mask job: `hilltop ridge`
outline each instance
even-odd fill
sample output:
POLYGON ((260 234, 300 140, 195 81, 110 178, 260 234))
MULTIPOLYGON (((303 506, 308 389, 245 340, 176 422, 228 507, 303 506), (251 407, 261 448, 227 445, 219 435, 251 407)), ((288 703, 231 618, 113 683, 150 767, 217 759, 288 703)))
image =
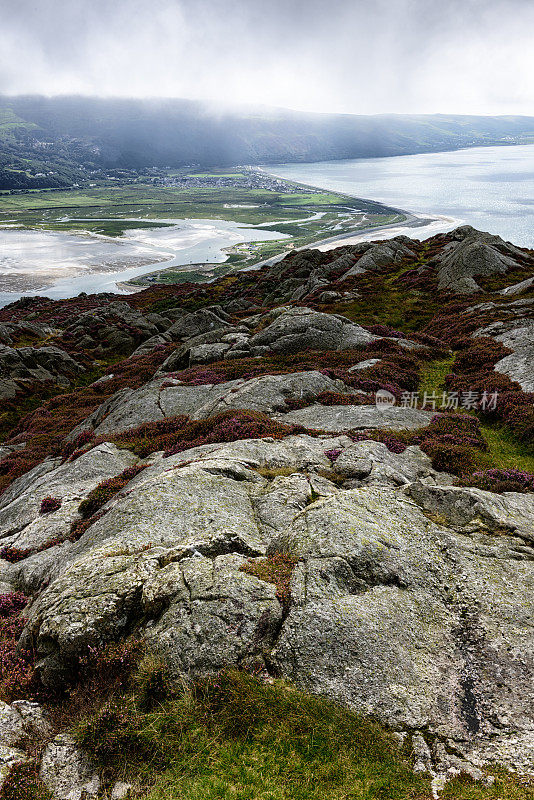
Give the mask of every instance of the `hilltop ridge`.
POLYGON ((100 170, 145 171, 152 168, 272 163, 288 161, 315 161, 389 156, 438 151, 485 145, 527 143, 534 140, 534 118, 517 116, 405 115, 381 115, 371 116, 307 113, 273 108, 222 110, 191 101, 173 100, 108 99, 89 97, 0 96, 0 189, 62 187, 85 181, 100 170))
MULTIPOLYGON (((41 750, 27 747, 28 728, 6 741, 13 776, 29 763, 38 786, 65 800, 73 789, 94 798, 123 784, 143 797, 195 797, 206 758, 201 731, 219 731, 210 746, 215 754, 227 739, 248 765, 248 781, 272 780, 275 800, 297 778, 286 771, 296 756, 270 760, 281 732, 258 743, 257 719, 266 732, 286 718, 302 765, 319 756, 310 743, 323 740, 318 718, 348 714, 329 731, 358 728, 362 741, 381 743, 374 776, 354 777, 352 768, 375 770, 370 744, 366 756, 342 740, 343 766, 308 791, 308 797, 337 797, 334 791, 368 791, 368 798, 531 798, 534 763, 532 710, 534 541, 534 252, 466 226, 419 242, 404 236, 328 250, 299 250, 255 272, 234 273, 208 284, 156 285, 131 295, 85 294, 66 300, 27 297, 0 309, 0 432, 0 580, 6 619, 13 620, 11 667, 0 667, 0 694, 5 714, 16 714, 19 700, 35 700, 51 727, 37 736, 41 750), (119 653, 136 674, 133 684, 114 671, 119 653), (80 699, 80 681, 105 688, 80 699), (140 667, 133 654, 140 641, 150 654, 140 667), (76 781, 65 778, 64 761, 77 764, 76 781), (171 758, 165 736, 180 742, 171 758)), ((224 796, 202 784, 205 797, 224 796)))

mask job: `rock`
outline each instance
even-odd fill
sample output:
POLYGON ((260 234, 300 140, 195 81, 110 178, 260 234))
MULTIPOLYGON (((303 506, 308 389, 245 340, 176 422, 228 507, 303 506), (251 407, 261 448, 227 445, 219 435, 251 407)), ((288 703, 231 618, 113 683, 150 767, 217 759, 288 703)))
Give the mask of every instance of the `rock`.
POLYGON ((467 749, 483 763, 490 763, 499 748, 501 760, 511 765, 525 764, 533 757, 532 733, 534 726, 530 697, 530 675, 534 659, 531 625, 533 574, 531 556, 518 554, 513 537, 502 535, 475 539, 431 521, 398 490, 367 488, 339 492, 308 506, 272 545, 301 556, 292 581, 293 602, 270 659, 275 668, 306 690, 333 698, 363 714, 371 714, 397 729, 427 730, 433 736, 443 736, 467 743, 467 749))
POLYGON ((345 394, 360 394, 346 385, 342 381, 329 378, 316 370, 307 372, 296 372, 284 375, 265 375, 244 382, 239 386, 234 385, 223 396, 205 404, 194 412, 193 418, 200 419, 214 416, 230 408, 248 409, 270 414, 284 409, 286 400, 295 399, 305 401, 312 401, 315 397, 324 392, 333 392, 345 394))
POLYGON ((416 409, 391 406, 384 408, 370 405, 348 406, 332 406, 313 405, 284 414, 273 415, 276 419, 287 424, 298 424, 310 429, 338 432, 361 429, 381 428, 387 430, 416 429, 427 425, 432 417, 432 413, 416 409))
POLYGON ((117 781, 113 786, 111 791, 110 800, 123 800, 131 795, 134 790, 134 784, 122 781, 117 781))
POLYGON ((37 737, 42 738, 48 736, 52 731, 52 726, 45 712, 37 703, 20 700, 14 702, 10 705, 0 701, 0 746, 12 748, 12 747, 21 748, 28 744, 31 739, 37 737))
POLYGON ((399 237, 374 244, 369 244, 365 252, 351 269, 345 273, 344 278, 370 271, 374 271, 391 265, 395 265, 408 258, 415 259, 415 254, 399 237))
POLYGON ((50 346, 37 348, 31 347, 12 348, 8 346, 0 345, 0 373, 3 377, 0 381, 0 399, 13 400, 19 388, 32 383, 52 383, 67 388, 73 378, 85 371, 83 367, 79 364, 64 351, 57 347, 50 346))
POLYGON ((372 359, 368 359, 357 363, 349 368, 348 372, 353 372, 361 370, 366 369, 380 363, 381 359, 379 358, 374 358, 372 359))
POLYGON ((39 775, 44 784, 53 795, 54 800, 87 800, 98 797, 100 789, 100 780, 88 758, 83 752, 78 749, 73 739, 65 733, 57 736, 45 747, 42 757, 39 775))
MULTIPOLYGON (((247 409, 269 414, 284 408, 286 399, 311 400, 324 391, 350 394, 358 392, 345 385, 342 381, 332 379, 317 371, 311 371, 279 375, 266 375, 247 380, 239 379, 219 384, 186 385, 177 380, 167 378, 149 382, 139 389, 127 392, 105 403, 88 418, 85 424, 93 426, 97 436, 119 432, 145 423, 179 415, 186 415, 193 419, 203 419, 217 415, 229 409, 247 409)), ((83 426, 78 426, 77 431, 81 432, 83 426)), ((73 431, 69 438, 75 436, 73 431)))
POLYGON ((409 487, 409 495, 426 511, 438 515, 445 523, 466 533, 476 533, 480 532, 516 536, 534 545, 534 532, 531 521, 534 517, 534 495, 530 493, 522 493, 506 492, 499 495, 472 487, 432 486, 418 481, 409 487))
POLYGON ((534 319, 523 319, 514 324, 510 325, 506 331, 499 335, 495 336, 496 340, 513 350, 512 354, 506 356, 495 364, 495 370, 506 375, 513 380, 518 382, 524 392, 534 392, 534 319))
POLYGON ((531 288, 534 283, 534 276, 532 277, 502 289, 499 293, 505 296, 515 295, 519 295, 527 291, 531 288))
POLYGON ((162 332, 165 328, 165 324, 160 316, 151 314, 145 315, 140 311, 131 307, 128 303, 115 300, 97 308, 78 313, 66 322, 64 334, 83 348, 100 352, 131 353, 142 342, 148 340, 162 332))
POLYGON ((306 690, 326 695, 400 730, 427 731, 431 736, 463 743, 462 759, 518 765, 531 758, 534 725, 529 700, 534 644, 530 641, 534 594, 534 549, 525 529, 533 516, 531 495, 496 494, 434 483, 441 478, 417 447, 395 455, 379 442, 353 442, 345 436, 316 438, 302 434, 281 440, 264 439, 205 445, 167 458, 155 457, 135 479, 128 493, 115 495, 105 512, 61 558, 50 583, 32 602, 22 643, 35 642, 40 673, 47 685, 63 681, 72 658, 86 648, 135 633, 144 635, 176 675, 210 673, 229 665, 265 663, 306 690), (299 558, 291 580, 292 604, 284 610, 273 586, 242 570, 247 562, 283 550, 299 558), (323 471, 366 483, 361 488, 341 489, 316 473, 323 471), (341 451, 333 462, 326 454, 341 451))
POLYGON ((419 479, 426 479, 431 478, 433 482, 452 481, 452 477, 443 473, 439 473, 432 469, 430 458, 417 447, 413 446, 409 447, 401 454, 391 453, 383 443, 371 441, 361 441, 353 444, 343 450, 333 465, 333 470, 347 478, 356 478, 367 484, 381 484, 404 485, 419 479))
POLYGON ((378 338, 344 317, 316 312, 309 308, 297 307, 286 311, 264 329, 250 338, 248 346, 253 354, 262 354, 270 350, 276 353, 289 353, 310 350, 343 350, 353 348, 370 343, 378 338))
POLYGON ((476 276, 487 276, 506 272, 523 262, 525 253, 497 236, 475 230, 472 226, 465 225, 456 229, 448 235, 453 241, 445 246, 436 260, 438 275, 438 284, 440 289, 447 289, 456 293, 465 294, 482 291, 475 279, 476 276))
POLYGON ((167 331, 168 336, 174 341, 178 341, 191 338, 210 331, 230 327, 227 320, 223 319, 208 309, 202 309, 196 312, 187 314, 176 321, 167 331))
POLYGON ((83 454, 73 462, 60 463, 58 459, 50 459, 19 478, 0 498, 0 545, 23 549, 36 548, 49 540, 68 536, 72 522, 78 517, 78 508, 82 499, 103 480, 113 477, 139 460, 127 450, 120 450, 112 444, 104 443, 83 454), (47 514, 40 514, 41 501, 48 496, 56 497, 62 501, 59 509, 47 514))

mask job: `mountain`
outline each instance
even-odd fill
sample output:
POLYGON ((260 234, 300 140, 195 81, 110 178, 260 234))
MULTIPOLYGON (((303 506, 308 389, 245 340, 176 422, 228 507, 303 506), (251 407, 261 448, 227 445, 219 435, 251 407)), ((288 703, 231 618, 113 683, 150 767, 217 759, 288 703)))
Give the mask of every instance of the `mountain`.
POLYGON ((7 798, 94 797, 104 790, 112 797, 223 797, 225 785, 242 787, 241 797, 424 798, 443 796, 531 800, 534 751, 532 694, 534 593, 534 252, 465 226, 422 242, 404 237, 321 250, 292 251, 279 263, 204 284, 156 285, 132 295, 85 294, 66 300, 27 297, 0 310, 0 433, 0 649, 0 731, 7 798), (34 794, 14 791, 23 779, 34 787, 34 794))
POLYGON ((534 138, 534 117, 487 117, 436 115, 407 116, 397 115, 363 116, 303 113, 277 109, 218 111, 196 102, 181 100, 144 100, 83 97, 0 96, 0 188, 23 186, 63 185, 83 177, 83 169, 103 168, 134 169, 174 167, 196 164, 201 166, 323 160, 387 156, 452 149, 480 145, 515 143, 534 138), (32 175, 23 174, 29 164, 32 175))

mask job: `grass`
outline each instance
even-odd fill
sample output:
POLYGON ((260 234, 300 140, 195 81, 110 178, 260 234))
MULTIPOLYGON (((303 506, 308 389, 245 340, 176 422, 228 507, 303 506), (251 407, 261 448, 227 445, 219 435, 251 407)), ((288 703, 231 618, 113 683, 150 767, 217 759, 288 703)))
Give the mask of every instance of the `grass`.
POLYGON ((492 424, 486 422, 481 424, 481 430, 489 448, 488 452, 478 457, 479 469, 488 469, 494 467, 505 469, 517 469, 534 474, 534 455, 531 447, 524 444, 504 426, 496 423, 492 424))
POLYGON ((280 681, 266 684, 244 673, 228 672, 181 691, 176 698, 162 703, 152 711, 142 712, 134 697, 113 701, 78 727, 77 738, 103 766, 116 774, 138 774, 141 783, 150 788, 145 796, 148 800, 339 800, 344 798, 412 800, 430 798, 429 778, 414 775, 408 760, 402 758, 392 737, 377 724, 360 718, 331 702, 303 694, 280 681))
MULTIPOLYGON (((243 672, 227 671, 182 688, 162 692, 162 666, 155 661, 153 674, 145 668, 141 680, 135 680, 133 693, 112 697, 103 707, 88 714, 75 728, 76 738, 103 770, 109 783, 124 776, 133 777, 145 791, 144 800, 431 800, 430 777, 413 773, 409 744, 402 753, 393 735, 375 722, 359 716, 330 701, 310 696, 279 680, 265 682, 243 672)), ((461 778, 447 785, 447 798, 482 800, 534 800, 534 789, 514 777, 496 774, 496 783, 490 788, 461 778)))
POLYGON ((455 360, 455 355, 453 354, 446 358, 423 363, 420 373, 419 393, 422 399, 426 391, 427 396, 435 392, 439 396, 444 389, 444 384, 445 378, 450 371, 455 360))
MULTIPOLYGON (((532 447, 522 442, 505 426, 496 422, 481 421, 480 426, 483 437, 488 446, 487 452, 477 451, 475 455, 476 470, 482 470, 494 468, 505 469, 516 469, 534 474, 534 455, 532 451, 532 447)), ((423 363, 420 374, 419 396, 422 401, 425 391, 429 395, 435 392, 439 398, 444 389, 445 376, 450 372, 455 360, 456 356, 452 354, 449 358, 423 363)))

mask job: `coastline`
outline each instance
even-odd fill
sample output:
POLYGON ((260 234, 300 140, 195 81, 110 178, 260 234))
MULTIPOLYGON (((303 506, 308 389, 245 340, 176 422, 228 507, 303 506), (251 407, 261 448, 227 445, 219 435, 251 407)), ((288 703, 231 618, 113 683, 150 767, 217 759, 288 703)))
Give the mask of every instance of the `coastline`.
MULTIPOLYGON (((92 283, 91 276, 116 274, 116 279, 108 283, 105 290, 115 292, 119 295, 139 291, 156 282, 158 277, 167 272, 179 272, 185 276, 189 273, 206 273, 206 283, 214 279, 212 271, 215 267, 224 265, 225 261, 217 262, 189 262, 182 264, 169 264, 169 258, 159 259, 149 252, 142 255, 138 252, 124 259, 123 269, 116 270, 117 259, 114 264, 98 265, 88 264, 83 268, 62 269, 59 276, 42 272, 30 280, 28 274, 13 274, 0 276, 0 306, 13 302, 20 297, 42 292, 50 297, 62 292, 62 284, 66 281, 85 278, 88 284, 92 283), (121 272, 127 273, 132 268, 143 269, 140 275, 121 276, 121 272), (147 284, 134 283, 138 278, 147 279, 147 284)), ((406 230, 426 228, 439 222, 436 218, 424 217, 375 201, 340 192, 335 193, 352 201, 359 201, 363 207, 364 213, 397 215, 394 221, 381 224, 372 224, 324 238, 291 249, 328 249, 371 239, 388 238, 406 230)), ((284 258, 291 251, 281 245, 280 253, 240 268, 236 265, 232 272, 255 270, 284 258)), ((110 240, 106 235, 92 233, 78 232, 72 236, 104 241, 110 240)), ((324 191, 321 187, 281 178, 287 183, 307 190, 324 191)), ((128 241, 112 239, 114 246, 128 245, 128 241)), ((98 291, 98 288, 80 286, 82 291, 98 291)), ((284 225, 284 220, 268 224, 271 229, 277 224, 284 225)), ((76 294, 76 286, 72 285, 72 294, 76 294)), ((256 168, 264 173, 268 170, 256 168)), ((182 220, 176 219, 177 225, 182 220)))

